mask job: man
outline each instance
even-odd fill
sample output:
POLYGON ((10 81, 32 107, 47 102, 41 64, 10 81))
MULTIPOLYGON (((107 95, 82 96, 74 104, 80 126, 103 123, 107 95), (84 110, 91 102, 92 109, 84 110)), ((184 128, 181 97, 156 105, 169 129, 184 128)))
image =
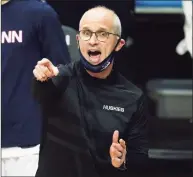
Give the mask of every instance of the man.
POLYGON ((121 24, 117 15, 111 10, 104 7, 98 6, 85 12, 80 21, 77 39, 81 57, 79 61, 64 66, 62 65, 54 66, 50 60, 44 59, 38 62, 33 71, 35 77, 34 82, 34 95, 37 100, 41 104, 44 115, 47 120, 47 124, 44 143, 40 154, 39 165, 36 177, 50 177, 54 176, 61 177, 65 176, 70 177, 113 177, 128 176, 128 172, 135 168, 140 172, 139 163, 143 165, 147 157, 147 119, 144 115, 145 108, 144 103, 144 96, 141 90, 128 81, 116 71, 113 66, 114 60, 114 54, 124 46, 125 42, 121 37, 121 24))
POLYGON ((60 23, 56 14, 50 6, 40 0, 12 0, 8 1, 1 1, 2 6, 1 10, 2 20, 1 39, 2 63, 1 67, 2 71, 2 119, 2 137, 1 141, 2 149, 2 176, 34 176, 37 169, 41 127, 41 117, 39 105, 36 103, 31 95, 31 80, 33 76, 32 71, 39 58, 48 57, 54 63, 66 63, 70 60, 60 23))
POLYGON ((192 33, 192 9, 193 1, 182 1, 182 6, 185 19, 185 22, 183 27, 184 33, 184 39, 180 41, 176 48, 176 52, 180 55, 184 55, 187 52, 189 52, 192 59, 193 59, 192 52, 192 42, 193 38, 192 33))

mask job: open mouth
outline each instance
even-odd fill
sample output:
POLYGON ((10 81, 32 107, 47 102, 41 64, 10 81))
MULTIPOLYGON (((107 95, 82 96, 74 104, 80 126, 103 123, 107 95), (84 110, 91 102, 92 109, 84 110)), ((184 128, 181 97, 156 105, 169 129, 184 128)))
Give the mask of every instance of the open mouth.
POLYGON ((100 62, 100 60, 101 52, 96 50, 97 51, 93 51, 89 50, 88 53, 90 61, 94 64, 95 62, 96 64, 100 62))

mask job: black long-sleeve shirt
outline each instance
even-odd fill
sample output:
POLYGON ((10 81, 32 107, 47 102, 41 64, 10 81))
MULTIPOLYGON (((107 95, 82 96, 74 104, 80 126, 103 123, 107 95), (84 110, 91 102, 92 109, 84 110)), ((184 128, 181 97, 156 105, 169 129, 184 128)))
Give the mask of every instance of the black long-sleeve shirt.
POLYGON ((143 164, 147 158, 148 149, 147 132, 147 117, 144 115, 145 105, 144 95, 141 90, 128 81, 115 70, 113 70, 109 77, 105 79, 98 79, 90 76, 79 62, 75 62, 64 66, 62 65, 58 66, 59 70, 59 75, 47 81, 42 83, 38 81, 34 80, 34 94, 36 98, 42 106, 43 112, 47 122, 45 130, 44 139, 40 155, 39 166, 36 177, 52 177, 54 176, 61 177, 65 176, 70 177, 90 177, 101 176, 105 177, 112 176, 118 177, 123 176, 127 176, 130 171, 136 167, 138 168, 138 164, 143 164), (127 149, 127 170, 121 170, 112 166, 109 151, 112 141, 112 135, 115 130, 119 130, 120 137, 126 141, 127 149))

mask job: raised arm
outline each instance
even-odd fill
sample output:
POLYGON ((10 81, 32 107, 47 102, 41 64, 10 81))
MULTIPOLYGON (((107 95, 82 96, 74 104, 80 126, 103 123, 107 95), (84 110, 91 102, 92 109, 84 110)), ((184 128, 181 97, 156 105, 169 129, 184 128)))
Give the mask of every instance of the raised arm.
POLYGON ((123 139, 119 139, 119 132, 115 131, 113 135, 112 146, 111 144, 110 150, 111 162, 114 167, 120 170, 127 170, 128 172, 132 172, 137 173, 142 171, 147 170, 148 164, 148 136, 147 138, 148 130, 148 118, 146 110, 147 110, 146 105, 145 97, 141 96, 137 102, 137 109, 133 115, 130 122, 128 127, 127 136, 124 137, 124 141, 123 139))
POLYGON ((32 89, 34 97, 39 103, 46 103, 53 102, 53 100, 58 99, 58 98, 68 85, 70 78, 70 76, 66 74, 68 70, 68 66, 66 65, 62 65, 54 66, 50 60, 46 59, 42 59, 40 62, 39 60, 33 71, 34 76, 33 81, 32 89))

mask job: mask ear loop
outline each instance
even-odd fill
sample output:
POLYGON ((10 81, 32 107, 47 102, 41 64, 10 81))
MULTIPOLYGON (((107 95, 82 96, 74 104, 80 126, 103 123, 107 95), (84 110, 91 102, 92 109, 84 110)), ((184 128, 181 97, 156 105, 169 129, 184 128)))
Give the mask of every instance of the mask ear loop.
POLYGON ((121 38, 120 36, 112 52, 110 53, 117 52, 115 50, 119 44, 121 40, 121 38))

